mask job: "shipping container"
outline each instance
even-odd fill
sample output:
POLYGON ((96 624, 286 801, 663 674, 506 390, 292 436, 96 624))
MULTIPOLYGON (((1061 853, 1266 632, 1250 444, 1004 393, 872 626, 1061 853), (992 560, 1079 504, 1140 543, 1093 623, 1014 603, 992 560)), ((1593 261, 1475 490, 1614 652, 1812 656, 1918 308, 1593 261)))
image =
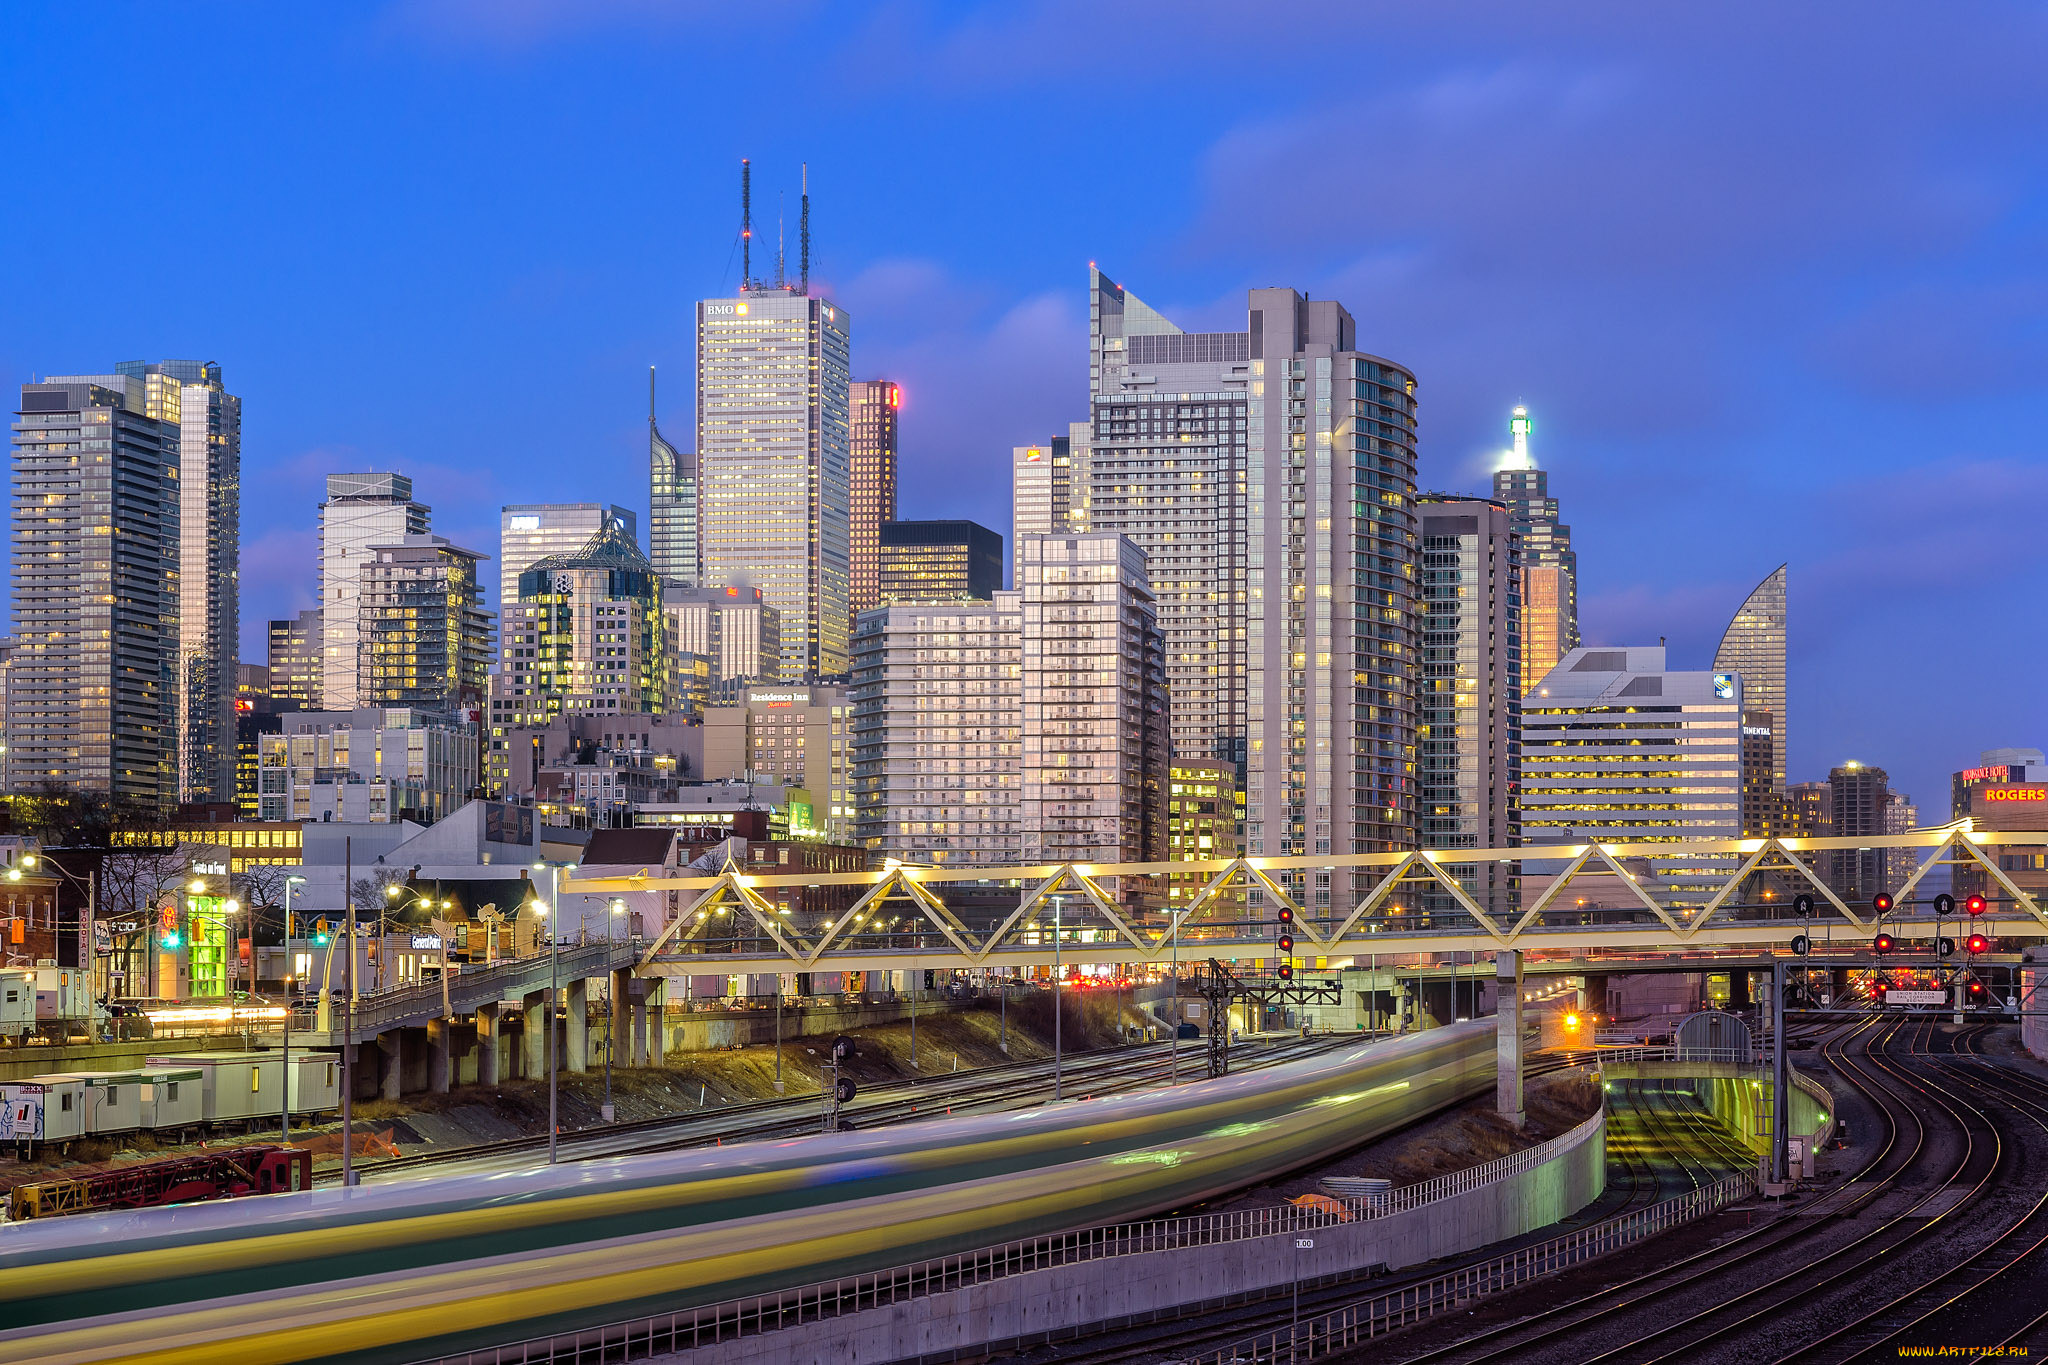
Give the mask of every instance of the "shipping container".
POLYGON ((49 1022, 74 1021, 82 1023, 88 1019, 92 1004, 89 984, 84 969, 39 965, 35 970, 38 1019, 49 1022))
POLYGON ((173 1131, 199 1126, 204 1120, 204 1084, 202 1071, 197 1068, 173 1066, 149 1066, 136 1073, 142 1080, 142 1127, 152 1131, 173 1131))
POLYGON ((309 1051, 292 1053, 290 1060, 291 1111, 295 1114, 310 1115, 337 1110, 340 1106, 340 1057, 338 1053, 309 1051))
POLYGON ((17 1046, 23 1044, 37 1029, 37 992, 34 972, 30 969, 0 969, 0 1039, 17 1046))
POLYGON ((31 1151, 39 1144, 69 1142, 85 1135, 86 1109, 84 1081, 66 1075, 45 1075, 22 1081, 0 1083, 0 1143, 13 1144, 17 1149, 31 1151))
POLYGON ((281 1093, 282 1059, 279 1052, 220 1052, 216 1053, 185 1053, 147 1058, 148 1066, 197 1069, 201 1072, 203 1120, 208 1123, 236 1123, 273 1117, 281 1113, 283 1101, 281 1093))

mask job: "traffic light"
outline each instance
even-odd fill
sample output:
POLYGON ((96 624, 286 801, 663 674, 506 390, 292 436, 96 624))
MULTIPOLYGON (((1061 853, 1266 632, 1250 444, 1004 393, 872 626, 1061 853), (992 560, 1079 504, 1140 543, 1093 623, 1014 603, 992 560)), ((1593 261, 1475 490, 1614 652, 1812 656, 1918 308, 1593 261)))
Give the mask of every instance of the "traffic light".
POLYGON ((312 941, 315 946, 325 946, 330 942, 331 936, 328 922, 324 917, 314 921, 312 941))
POLYGON ((1981 998, 1985 992, 1983 982, 1973 979, 1968 983, 1967 992, 1970 999, 1975 1000, 1981 998))
POLYGON ((1954 939, 1945 936, 1935 939, 1935 951, 1938 958, 1946 958, 1953 955, 1956 949, 1956 944, 1954 939))
POLYGON ((1280 980, 1285 981, 1290 981, 1293 976, 1293 969, 1291 965, 1283 962, 1278 968, 1277 973, 1280 980))
POLYGON ((1803 934, 1794 936, 1791 942, 1791 950, 1793 954, 1802 957, 1809 954, 1811 945, 1808 936, 1803 934))
POLYGON ((1955 897, 1947 893, 1940 893, 1934 897, 1932 903, 1934 914, 1938 917, 1954 914, 1956 907, 1955 897))
POLYGON ((1880 956, 1889 954, 1895 950, 1896 944, 1893 936, 1888 933, 1879 933, 1873 941, 1873 951, 1880 956))
POLYGON ((1879 915, 1889 914, 1893 910, 1894 904, 1893 897, 1886 893, 1878 893, 1872 897, 1872 908, 1879 915))
POLYGON ((1811 917, 1815 909, 1815 898, 1809 894, 1801 894, 1794 897, 1793 904, 1795 914, 1801 917, 1811 917))
POLYGON ((1972 933, 1966 941, 1967 952, 1973 955, 1989 952, 1993 944, 1985 935, 1972 933))
POLYGON ((1286 925, 1291 924, 1295 917, 1293 909, 1287 906, 1283 906, 1278 909, 1276 917, 1281 924, 1286 925))
POLYGON ((165 950, 174 951, 181 947, 183 939, 179 928, 178 915, 175 905, 167 904, 160 908, 158 944, 165 950))
POLYGON ((1988 909, 1988 902, 1982 894, 1972 894, 1967 897, 1964 903, 1966 912, 1972 916, 1983 915, 1988 909))
MULTIPOLYGON (((1291 955, 1295 944, 1291 931, 1291 925, 1295 918, 1293 908, 1282 905, 1277 911, 1277 918, 1281 927, 1276 937, 1276 947, 1282 955, 1291 955)), ((1284 956, 1277 970, 1278 980, 1291 981, 1293 974, 1292 964, 1284 956)))
POLYGON ((853 1100, 859 1091, 855 1081, 849 1077, 840 1077, 836 1083, 834 1092, 837 1102, 844 1103, 853 1100))
POLYGON ((1277 938, 1276 943, 1279 950, 1283 953, 1291 953, 1294 946, 1294 940, 1291 934, 1283 931, 1277 938))

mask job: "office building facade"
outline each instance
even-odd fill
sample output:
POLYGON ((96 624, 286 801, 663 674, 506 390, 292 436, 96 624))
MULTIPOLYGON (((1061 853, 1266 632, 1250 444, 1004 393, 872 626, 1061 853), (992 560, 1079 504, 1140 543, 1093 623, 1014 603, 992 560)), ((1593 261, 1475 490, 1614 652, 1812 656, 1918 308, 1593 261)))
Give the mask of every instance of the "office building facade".
POLYGON ((1522 687, 1526 696, 1565 654, 1580 645, 1577 609, 1578 565, 1569 526, 1559 520, 1558 501, 1549 495, 1547 472, 1538 466, 1529 448, 1533 422, 1525 407, 1516 407, 1511 416, 1511 446, 1493 477, 1493 498, 1507 505, 1522 548, 1524 638, 1522 687))
POLYGON ((320 548, 319 581, 321 624, 321 707, 332 712, 355 710, 359 699, 358 620, 361 571, 374 557, 374 547, 402 542, 406 537, 427 534, 430 508, 413 501, 411 479, 391 472, 328 475, 327 498, 319 507, 320 548))
POLYGON ((528 566, 518 579, 518 601, 504 610, 498 671, 491 690, 491 724, 494 732, 518 726, 543 726, 561 716, 585 714, 667 714, 670 646, 660 584, 648 560, 619 524, 612 522, 574 553, 544 557, 528 566))
POLYGON ((1022 858, 1030 863, 1163 861, 1167 855, 1166 802, 1171 746, 1163 640, 1142 550, 1129 538, 1113 533, 1028 537, 1017 549, 1022 638, 1020 787, 1022 858))
POLYGON ((495 604, 499 609, 518 600, 518 577, 539 560, 549 556, 574 554, 610 524, 621 527, 626 538, 637 542, 637 516, 632 510, 613 505, 592 503, 507 505, 502 508, 499 562, 499 591, 495 604))
POLYGON ((650 514, 649 559, 665 584, 678 588, 696 587, 702 580, 699 532, 699 481, 696 454, 680 450, 662 436, 656 420, 654 404, 654 371, 650 368, 649 454, 650 466, 650 514))
MULTIPOLYGON (((1830 835, 1837 837, 1873 837, 1886 835, 1888 814, 1893 798, 1886 770, 1852 760, 1831 770, 1827 783, 1830 807, 1830 835)), ((1890 859, 1883 848, 1837 849, 1824 854, 1827 882, 1846 902, 1868 901, 1879 892, 1892 892, 1890 859)))
POLYGON ((966 598, 989 599, 1003 584, 1003 548, 1000 534, 968 520, 936 520, 928 521, 889 521, 878 529, 878 581, 880 602, 952 600, 966 598))
POLYGON ((932 864, 1014 864, 1021 856, 1022 608, 1018 592, 1004 591, 985 601, 885 605, 859 616, 854 635, 854 667, 848 692, 852 711, 852 774, 856 841, 876 855, 932 864))
POLYGON ((145 380, 145 399, 157 399, 174 387, 180 393, 175 418, 160 409, 151 413, 179 427, 177 491, 179 506, 177 725, 179 802, 218 803, 234 799, 236 757, 234 719, 235 669, 239 651, 239 520, 241 399, 226 392, 218 363, 168 360, 117 364, 116 374, 145 380))
MULTIPOLYGON (((2040 749, 2002 748, 1982 752, 1976 766, 1952 774, 1952 820, 1969 820, 1973 829, 1981 831, 2048 831, 2048 762, 2040 749)), ((2039 847, 1979 846, 1979 850, 2019 890, 2039 901, 2048 895, 2048 850, 2039 847)), ((1956 896, 1983 895, 1999 908, 2011 908, 2011 899, 2004 886, 1979 866, 1959 863, 1952 868, 1956 896)))
POLYGON ((358 694, 369 707, 403 706, 459 714, 482 713, 490 656, 490 615, 483 607, 478 564, 485 557, 432 535, 417 535, 394 544, 371 547, 372 558, 361 567, 358 612, 358 694))
POLYGON ((1788 722, 1786 565, 1780 565, 1756 587, 1736 612, 1716 649, 1714 671, 1741 674, 1747 706, 1753 710, 1769 712, 1773 718, 1771 774, 1774 785, 1782 789, 1786 779, 1785 760, 1788 722))
MULTIPOLYGON (((1013 447, 1012 481, 1013 500, 1012 547, 1025 535, 1078 533, 1088 531, 1089 481, 1089 454, 1093 422, 1072 422, 1067 436, 1058 436, 1039 444, 1013 447)), ((1014 568, 1009 582, 1015 583, 1014 568)))
POLYGON ((143 810, 174 806, 180 789, 178 744, 181 386, 164 376, 105 375, 57 378, 23 386, 13 435, 12 624, 18 643, 8 667, 6 789, 25 792, 45 785, 100 794, 143 810))
POLYGON ((293 618, 268 621, 268 650, 269 692, 272 697, 297 702, 300 709, 319 709, 322 676, 321 615, 317 608, 300 612, 293 618))
MULTIPOLYGON (((1741 680, 1737 675, 1668 670, 1664 647, 1579 648, 1566 655, 1523 701, 1521 783, 1522 845, 1532 850, 1524 875, 1547 880, 1564 862, 1539 860, 1538 845, 1738 839, 1741 831, 1741 680)), ((1637 883, 1666 907, 1701 906, 1736 867, 1731 854, 1644 858, 1637 883)), ((1641 908, 1625 888, 1606 888, 1605 908, 1641 908)))
MULTIPOLYGON (((1421 845, 1433 850, 1506 848, 1521 843, 1517 796, 1521 748, 1521 563, 1519 541, 1505 503, 1432 494, 1419 498, 1422 614, 1418 724, 1418 769, 1421 845)), ((1505 915, 1518 907, 1518 879, 1511 863, 1461 863, 1446 858, 1442 866, 1482 908, 1505 915)), ((1424 892, 1424 910, 1433 917, 1457 910, 1455 900, 1438 889, 1424 892)))
POLYGON ((475 727, 459 717, 409 708, 364 708, 349 712, 297 712, 284 715, 281 732, 259 739, 258 810, 262 821, 387 823, 407 818, 430 824, 467 802, 479 784, 478 743, 475 727))
POLYGON ((664 605, 671 641, 679 656, 694 656, 707 661, 710 688, 753 680, 778 681, 782 678, 781 615, 758 588, 723 587, 664 591, 664 605))
POLYGON ((898 425, 901 391, 894 382, 869 380, 850 385, 850 449, 851 467, 849 611, 856 614, 880 602, 881 527, 897 517, 898 425))
MULTIPOLYGON (((1174 760, 1170 762, 1167 813, 1167 858, 1172 861, 1200 861, 1235 858, 1239 852, 1237 834, 1242 818, 1236 765, 1210 760, 1174 760)), ((1175 907, 1195 900, 1216 874, 1206 871, 1168 876, 1168 906, 1175 907)), ((1215 899, 1235 905, 1237 893, 1225 892, 1215 899)))
POLYGON ((784 677, 807 678, 843 674, 848 666, 850 547, 849 318, 836 304, 781 286, 744 287, 735 297, 700 301, 696 321, 696 420, 702 584, 755 586, 779 613, 784 677))

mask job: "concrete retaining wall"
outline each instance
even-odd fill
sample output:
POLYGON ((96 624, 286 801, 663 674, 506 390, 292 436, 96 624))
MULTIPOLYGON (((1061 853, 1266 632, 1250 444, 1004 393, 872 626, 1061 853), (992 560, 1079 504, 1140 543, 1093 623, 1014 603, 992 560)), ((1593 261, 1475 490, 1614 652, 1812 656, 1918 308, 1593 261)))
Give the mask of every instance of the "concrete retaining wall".
MULTIPOLYGON (((1694 1088, 1702 1102, 1726 1126, 1742 1138, 1759 1154, 1768 1153, 1770 1136, 1764 1097, 1774 1081, 1768 1073, 1752 1073, 1746 1078, 1703 1078, 1696 1081, 1694 1088)), ((1825 1125, 1820 1104, 1802 1088, 1789 1086, 1791 1100, 1789 1133, 1802 1135, 1814 1133, 1825 1125)))
MULTIPOLYGON (((678 1013, 669 1015, 671 1051, 699 1051, 758 1044, 772 1044, 775 1038, 776 1023, 773 1009, 714 1013, 678 1013)), ((857 1028, 905 1021, 911 1012, 905 1000, 783 1010, 781 1034, 786 1042, 801 1036, 830 1035, 857 1028)), ((921 1019, 957 1008, 951 1002, 919 1001, 917 1010, 921 1019)))
POLYGON ((1587 1126, 1584 1138, 1535 1169, 1411 1210, 1381 1218, 1268 1237, 1088 1262, 997 1279, 878 1308, 657 1357, 681 1365, 873 1365, 1026 1340, 1097 1324, 1170 1313, 1180 1307, 1270 1290, 1294 1280, 1357 1271, 1377 1265, 1398 1269, 1521 1235, 1565 1218, 1600 1196, 1605 1180, 1604 1121, 1587 1126), (1297 1235, 1314 1241, 1311 1249, 1296 1249, 1297 1235))

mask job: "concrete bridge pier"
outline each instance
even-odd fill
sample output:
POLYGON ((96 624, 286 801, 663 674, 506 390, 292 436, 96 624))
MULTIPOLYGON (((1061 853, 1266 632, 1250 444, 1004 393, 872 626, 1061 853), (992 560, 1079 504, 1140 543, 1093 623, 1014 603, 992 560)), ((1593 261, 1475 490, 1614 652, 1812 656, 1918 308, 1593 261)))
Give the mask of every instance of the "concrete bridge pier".
POLYGON ((434 1094, 447 1094, 451 1087, 451 1074, 453 1067, 451 1021, 444 1019, 433 1019, 427 1023, 427 1091, 434 1094))
POLYGON ((544 990, 525 995, 522 1000, 523 1054, 523 1077, 529 1080, 545 1078, 547 1073, 547 1040, 551 1025, 548 992, 544 990))
POLYGON ((478 1006, 476 1011, 477 1047, 477 1080, 480 1085, 495 1086, 501 1084, 501 1055, 502 1035, 499 1003, 493 1002, 478 1006))
POLYGON ((376 1041, 379 1054, 379 1097, 386 1100, 395 1101, 400 1099, 402 1090, 404 1029, 391 1029, 379 1035, 376 1041))
POLYGON ((656 978, 647 981, 644 1004, 647 1023, 646 1032, 646 1045, 648 1052, 647 1065, 658 1066, 663 1064, 671 1043, 667 1021, 666 1006, 667 978, 656 978))
POLYGON ((1495 993, 1497 1024, 1497 1070, 1496 1111, 1520 1130, 1526 1123, 1524 1100, 1523 962, 1520 951, 1510 950, 1496 953, 1495 993))
POLYGON ((565 993, 564 1058, 565 1070, 581 1073, 588 1071, 588 1017, 589 1007, 586 980, 579 979, 566 983, 565 993))

